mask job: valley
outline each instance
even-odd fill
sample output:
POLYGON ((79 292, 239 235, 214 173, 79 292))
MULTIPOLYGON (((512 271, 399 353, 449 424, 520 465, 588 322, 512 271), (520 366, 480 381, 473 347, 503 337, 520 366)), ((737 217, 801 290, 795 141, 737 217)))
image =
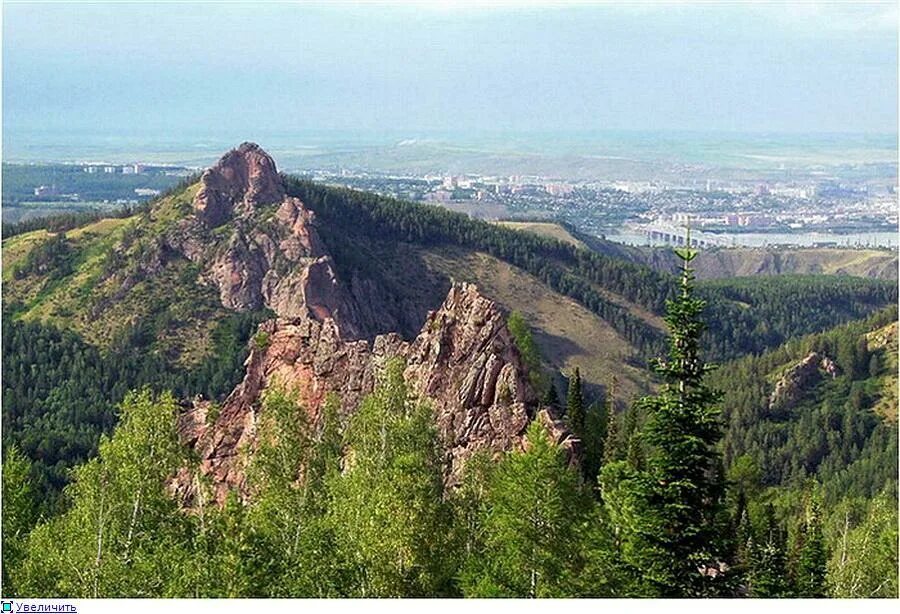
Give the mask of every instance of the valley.
MULTIPOLYGON (((481 522, 477 471, 513 471, 516 463, 541 462, 545 477, 579 510, 596 509, 611 526, 637 504, 629 485, 668 453, 658 441, 678 430, 660 430, 674 377, 694 379, 699 424, 714 424, 722 407, 722 429, 702 427, 709 455, 721 454, 726 478, 708 466, 701 480, 721 480, 723 513, 745 532, 760 532, 769 505, 801 551, 804 512, 812 501, 853 505, 861 526, 878 496, 895 500, 896 452, 896 253, 869 250, 705 250, 679 253, 616 245, 549 222, 484 222, 435 206, 320 184, 279 173, 272 157, 254 143, 243 143, 205 171, 125 215, 100 219, 62 218, 8 233, 3 239, 4 445, 12 448, 47 521, 31 517, 29 549, 50 554, 52 531, 73 531, 90 506, 96 468, 107 466, 128 500, 130 449, 148 449, 157 463, 137 490, 154 501, 160 518, 189 518, 218 509, 215 522, 236 522, 239 514, 278 549, 278 515, 265 506, 297 505, 323 533, 305 534, 313 550, 295 550, 274 575, 292 589, 259 578, 245 595, 520 595, 520 584, 459 554, 452 559, 417 549, 415 535, 385 516, 376 521, 396 532, 397 546, 431 570, 416 578, 375 558, 356 561, 365 534, 345 531, 382 510, 365 508, 366 498, 383 495, 390 511, 412 496, 420 507, 406 522, 422 531, 430 523, 481 522), (343 566, 388 573, 378 581, 325 586, 344 572, 322 570, 318 578, 289 579, 289 568, 319 548, 336 548, 343 566), (815 365, 789 403, 769 401, 798 363, 814 356, 815 365), (701 358, 680 363, 670 335, 684 325, 693 350, 722 365, 707 378, 701 358), (696 270, 696 283, 678 268, 680 259, 696 270), (396 459, 379 441, 395 440, 396 459), (678 308, 698 319, 678 320, 678 308)), ((546 595, 665 595, 658 580, 628 581, 643 545, 618 553, 625 568, 578 550, 577 582, 548 586, 546 595)), ((689 589, 709 596, 753 591, 754 562, 722 542, 740 573, 732 584, 703 580, 679 562, 689 589)), ((76 578, 51 586, 54 576, 37 558, 28 558, 15 582, 25 591, 85 590, 76 578)), ((575 532, 560 541, 588 548, 609 536, 584 537, 575 532)), ((186 593, 161 569, 157 590, 186 593)), ((455 524, 461 543, 429 546, 449 553, 473 537, 455 524)), ((177 542, 185 566, 204 550, 177 542)), ((195 577, 195 590, 207 596, 219 590, 195 577)), ((835 543, 829 518, 822 518, 830 545, 835 543)), ((778 589, 808 596, 798 583, 778 589)), ((147 533, 143 548, 158 547, 147 533)))

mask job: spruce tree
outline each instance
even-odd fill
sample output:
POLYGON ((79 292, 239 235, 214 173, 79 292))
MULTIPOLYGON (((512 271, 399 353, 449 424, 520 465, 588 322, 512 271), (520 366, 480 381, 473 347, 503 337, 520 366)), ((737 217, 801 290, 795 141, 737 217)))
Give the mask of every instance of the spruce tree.
POLYGON ((786 552, 784 532, 776 520, 773 506, 769 503, 765 510, 765 523, 762 528, 762 532, 752 543, 749 554, 749 568, 747 572, 749 589, 749 595, 753 597, 787 597, 788 586, 786 580, 786 552))
POLYGON ((604 496, 611 516, 619 525, 624 559, 640 578, 640 592, 645 595, 679 597, 716 595, 726 592, 727 565, 723 540, 728 522, 723 512, 724 479, 720 470, 721 458, 716 446, 721 436, 718 409, 714 406, 719 396, 704 385, 704 374, 712 368, 701 359, 700 338, 705 327, 701 315, 706 302, 695 297, 690 263, 697 253, 689 247, 675 250, 683 264, 679 291, 675 299, 667 302, 666 320, 670 333, 668 357, 654 366, 664 383, 658 395, 642 399, 640 403, 648 418, 639 433, 647 452, 641 469, 617 463, 603 471, 604 496), (612 500, 606 500, 607 490, 612 494, 612 500))
POLYGON ((794 582, 796 596, 810 598, 826 597, 826 587, 825 580, 826 576, 827 554, 825 547, 822 525, 822 515, 817 497, 814 493, 807 507, 805 518, 801 523, 799 528, 797 560, 795 564, 795 575, 794 582))
POLYGON ((604 440, 602 464, 605 465, 610 464, 623 458, 619 436, 619 421, 616 409, 616 395, 618 380, 613 376, 606 403, 606 415, 607 419, 606 432, 604 440))
POLYGON ((559 400, 555 385, 553 381, 549 381, 545 392, 542 397, 541 401, 544 406, 554 409, 559 409, 559 400))
POLYGON ((566 413, 569 427, 577 437, 583 439, 585 430, 585 412, 580 371, 576 366, 573 375, 569 382, 567 394, 567 409, 566 413))

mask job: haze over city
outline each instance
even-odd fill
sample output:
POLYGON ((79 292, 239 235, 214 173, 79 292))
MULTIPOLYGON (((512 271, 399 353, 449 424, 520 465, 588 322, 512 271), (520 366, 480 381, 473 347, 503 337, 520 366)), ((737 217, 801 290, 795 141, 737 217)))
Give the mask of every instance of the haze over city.
POLYGON ((369 3, 291 4, 3 4, 3 109, 6 146, 14 156, 28 135, 50 131, 81 132, 88 138, 133 134, 254 138, 305 131, 348 131, 355 134, 442 132, 452 133, 615 130, 837 133, 895 133, 897 129, 897 8, 895 3, 776 3, 754 4, 642 3, 636 4, 552 3, 400 2, 369 3))

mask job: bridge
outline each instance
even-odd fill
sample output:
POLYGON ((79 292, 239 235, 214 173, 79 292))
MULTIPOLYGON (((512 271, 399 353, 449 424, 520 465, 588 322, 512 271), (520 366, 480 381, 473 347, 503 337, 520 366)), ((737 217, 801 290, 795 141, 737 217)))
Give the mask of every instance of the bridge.
MULTIPOLYGON (((684 246, 687 239, 687 227, 669 224, 653 223, 639 227, 641 232, 653 245, 662 243, 675 246, 684 246)), ((691 230, 691 245, 704 248, 715 247, 729 247, 733 244, 728 238, 713 234, 691 230)))

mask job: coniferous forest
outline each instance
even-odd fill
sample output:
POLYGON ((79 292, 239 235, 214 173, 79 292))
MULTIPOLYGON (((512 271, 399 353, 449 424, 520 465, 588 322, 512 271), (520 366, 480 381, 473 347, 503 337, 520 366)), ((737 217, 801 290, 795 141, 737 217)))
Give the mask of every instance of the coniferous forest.
POLYGON ((825 607, 879 608, 874 599, 900 600, 900 214, 898 206, 898 1, 475 0, 86 2, 17 0, 2 3, 0 109, 0 614, 153 607, 202 609, 323 607, 416 608, 427 598, 439 608, 565 607, 584 608, 685 608, 771 608, 771 600, 822 599, 825 607))
MULTIPOLYGON (((376 386, 345 424, 338 418, 339 397, 327 398, 320 424, 308 423, 293 391, 274 385, 264 393, 259 430, 261 445, 249 460, 249 497, 230 496, 218 506, 194 459, 180 443, 176 427, 177 399, 205 384, 212 399, 233 386, 252 323, 251 315, 224 324, 219 339, 231 360, 211 363, 201 375, 169 372, 123 350, 99 356, 68 333, 4 320, 4 398, 18 401, 5 410, 3 469, 3 585, 5 595, 87 597, 897 597, 897 436, 895 387, 895 308, 715 368, 705 359, 709 302, 694 284, 689 264, 696 252, 682 248, 683 271, 667 292, 665 348, 653 363, 659 390, 622 408, 612 383, 603 398, 589 398, 577 371, 570 374, 564 395, 543 382, 547 403, 561 406, 570 430, 584 442, 575 467, 536 421, 528 428, 525 447, 496 459, 477 454, 468 460, 459 486, 444 488, 444 459, 428 399, 415 397, 404 378, 400 359, 389 361, 376 386), (833 370, 774 399, 767 394, 766 378, 782 376, 811 353, 835 357, 833 370), (199 494, 188 514, 168 491, 172 475, 188 468, 199 494), (157 380, 138 371, 151 368, 157 380)), ((525 360, 545 379, 528 324, 514 312, 508 325, 525 360)))

